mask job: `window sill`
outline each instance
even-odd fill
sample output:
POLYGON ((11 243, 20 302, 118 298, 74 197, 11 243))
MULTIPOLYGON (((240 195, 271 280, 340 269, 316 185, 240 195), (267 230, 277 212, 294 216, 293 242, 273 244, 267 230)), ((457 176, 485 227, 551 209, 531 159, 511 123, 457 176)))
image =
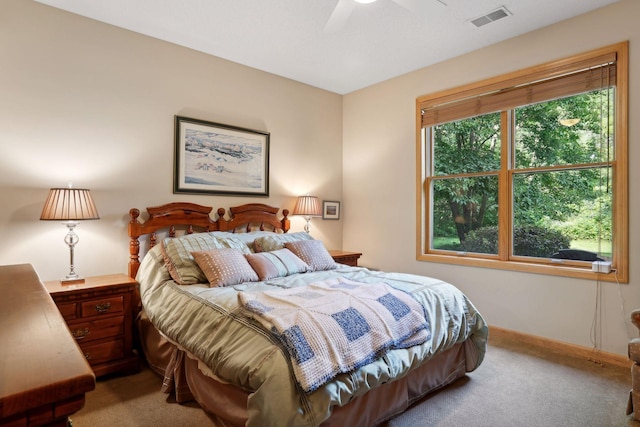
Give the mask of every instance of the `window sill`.
POLYGON ((611 274, 599 273, 592 271, 591 266, 585 267, 580 267, 555 264, 542 264, 526 262, 510 261, 462 256, 435 254, 426 254, 422 253, 417 255, 417 261, 432 262, 461 265, 466 266, 523 272, 526 273, 539 274, 584 279, 594 281, 598 280, 608 282, 628 283, 628 278, 626 272, 622 272, 612 267, 611 274))

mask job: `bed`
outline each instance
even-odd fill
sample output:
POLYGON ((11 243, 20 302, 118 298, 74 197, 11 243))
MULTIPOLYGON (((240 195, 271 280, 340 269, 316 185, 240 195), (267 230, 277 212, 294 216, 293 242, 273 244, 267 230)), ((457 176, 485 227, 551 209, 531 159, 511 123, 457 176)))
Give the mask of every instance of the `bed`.
POLYGON ((406 409, 413 403, 478 368, 485 354, 488 330, 484 319, 465 295, 452 285, 430 277, 378 271, 334 263, 320 241, 305 233, 289 233, 288 211, 257 203, 217 209, 190 203, 173 203, 147 208, 144 220, 138 208, 129 210, 129 275, 140 283, 140 313, 136 318, 141 346, 150 367, 164 378, 162 388, 179 402, 195 401, 224 426, 378 426, 406 409))

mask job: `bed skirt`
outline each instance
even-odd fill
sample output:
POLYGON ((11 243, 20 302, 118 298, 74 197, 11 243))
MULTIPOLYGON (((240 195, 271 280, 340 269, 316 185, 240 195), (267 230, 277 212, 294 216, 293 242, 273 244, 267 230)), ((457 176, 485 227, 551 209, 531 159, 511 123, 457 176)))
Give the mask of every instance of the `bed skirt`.
MULTIPOLYGON (((150 368, 163 378, 162 392, 173 394, 178 404, 195 400, 205 411, 230 426, 244 426, 248 418, 247 411, 247 399, 251 398, 249 393, 231 385, 222 383, 206 374, 207 369, 193 356, 172 344, 161 335, 142 312, 138 318, 138 327, 141 346, 150 368)), ((403 412, 412 404, 426 395, 447 385, 464 376, 467 370, 467 364, 473 367, 476 349, 472 343, 466 340, 437 355, 405 377, 378 387, 340 407, 334 409, 330 418, 321 424, 322 427, 355 426, 376 426, 403 412)))

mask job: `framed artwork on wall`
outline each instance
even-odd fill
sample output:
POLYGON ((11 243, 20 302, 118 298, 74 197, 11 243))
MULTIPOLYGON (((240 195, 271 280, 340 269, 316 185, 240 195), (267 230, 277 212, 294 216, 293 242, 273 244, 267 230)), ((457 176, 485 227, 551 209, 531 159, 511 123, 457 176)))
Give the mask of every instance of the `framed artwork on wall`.
POLYGON ((174 193, 269 196, 269 153, 270 133, 179 116, 175 116, 174 189, 174 193))
POLYGON ((322 216, 323 219, 334 220, 340 220, 340 201, 323 201, 323 205, 322 216))

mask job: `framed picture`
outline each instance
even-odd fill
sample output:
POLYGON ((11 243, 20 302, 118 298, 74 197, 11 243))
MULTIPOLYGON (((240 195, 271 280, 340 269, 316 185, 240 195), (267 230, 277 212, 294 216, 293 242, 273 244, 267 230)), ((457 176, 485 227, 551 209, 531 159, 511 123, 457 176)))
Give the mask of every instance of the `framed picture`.
POLYGON ((269 147, 270 133, 183 117, 175 116, 174 193, 199 193, 231 195, 269 196, 269 147))
POLYGON ((323 201, 323 205, 322 218, 330 220, 340 220, 340 202, 336 201, 323 201))

